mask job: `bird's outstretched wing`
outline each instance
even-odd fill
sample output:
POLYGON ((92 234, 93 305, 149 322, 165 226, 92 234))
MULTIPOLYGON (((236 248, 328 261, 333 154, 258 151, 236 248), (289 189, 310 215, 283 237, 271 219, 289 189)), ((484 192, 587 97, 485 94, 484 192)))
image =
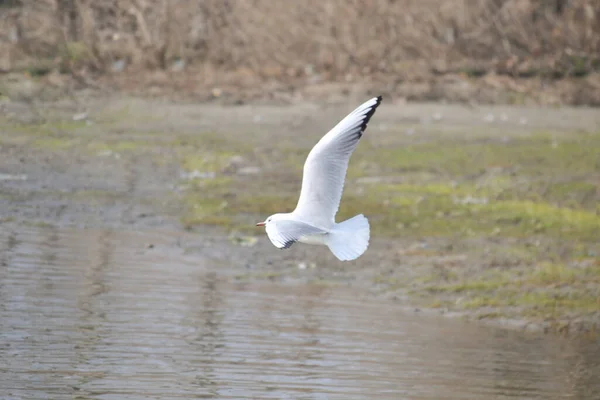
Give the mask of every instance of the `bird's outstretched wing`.
POLYGON ((287 249, 297 241, 304 236, 322 234, 327 234, 323 230, 302 222, 293 220, 276 220, 266 224, 266 231, 269 238, 275 247, 282 249, 287 249))
POLYGON ((342 195, 349 160, 370 119, 381 102, 381 95, 369 100, 358 107, 343 119, 320 140, 310 152, 304 165, 302 187, 297 206, 294 213, 306 221, 322 227, 328 227, 333 224, 342 195))

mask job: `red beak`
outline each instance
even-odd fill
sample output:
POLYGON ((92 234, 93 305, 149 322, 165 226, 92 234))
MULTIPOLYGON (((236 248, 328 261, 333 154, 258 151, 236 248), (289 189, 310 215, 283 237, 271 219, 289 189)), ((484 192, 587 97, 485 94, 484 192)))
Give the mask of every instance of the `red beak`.
POLYGON ((260 222, 255 224, 257 225, 255 226, 264 226, 265 224, 265 222, 260 222))

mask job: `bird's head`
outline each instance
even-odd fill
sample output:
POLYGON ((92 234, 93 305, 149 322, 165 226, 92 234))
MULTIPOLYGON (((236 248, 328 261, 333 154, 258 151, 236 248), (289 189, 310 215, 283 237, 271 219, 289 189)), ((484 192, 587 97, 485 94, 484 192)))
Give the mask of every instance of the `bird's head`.
POLYGON ((256 222, 256 226, 266 226, 271 222, 276 221, 283 218, 285 214, 279 213, 278 214, 274 214, 268 217, 265 221, 257 223, 256 222))

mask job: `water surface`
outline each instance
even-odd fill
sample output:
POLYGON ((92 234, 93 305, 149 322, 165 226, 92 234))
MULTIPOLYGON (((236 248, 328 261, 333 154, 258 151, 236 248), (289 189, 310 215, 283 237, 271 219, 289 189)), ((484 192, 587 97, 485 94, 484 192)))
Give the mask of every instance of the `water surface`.
POLYGON ((3 226, 0 237, 0 399, 161 399, 190 398, 271 399, 600 399, 600 344, 596 341, 533 336, 447 319, 403 312, 389 302, 366 299, 348 288, 301 284, 231 282, 225 273, 200 254, 186 256, 169 233, 3 226))

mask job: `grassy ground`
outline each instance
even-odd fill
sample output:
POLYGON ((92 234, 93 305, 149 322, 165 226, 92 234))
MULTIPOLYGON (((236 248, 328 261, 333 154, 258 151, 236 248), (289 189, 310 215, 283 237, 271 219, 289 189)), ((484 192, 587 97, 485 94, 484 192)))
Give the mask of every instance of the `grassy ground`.
MULTIPOLYGON (((565 329, 572 322, 595 322, 600 316, 600 132, 563 129, 554 131, 533 126, 491 126, 484 123, 427 125, 399 121, 390 117, 398 108, 377 114, 351 160, 346 187, 337 221, 362 213, 370 218, 374 248, 355 263, 361 270, 348 267, 342 272, 381 295, 401 298, 416 306, 457 312, 480 319, 514 319, 550 323, 554 328, 565 329)), ((262 237, 253 224, 273 213, 293 210, 297 199, 305 156, 332 121, 343 117, 338 112, 322 121, 313 111, 297 111, 299 121, 311 120, 318 130, 300 125, 288 132, 280 131, 289 109, 275 109, 265 115, 279 116, 271 125, 239 122, 248 113, 255 118, 257 111, 238 108, 202 110, 198 120, 190 119, 196 108, 177 105, 134 108, 128 106, 95 113, 89 120, 74 121, 61 117, 28 124, 6 116, 0 120, 0 146, 25 151, 31 149, 71 160, 118 156, 120 160, 144 160, 151 166, 138 172, 147 180, 163 166, 176 166, 181 173, 175 182, 154 182, 165 189, 164 197, 176 202, 181 223, 189 229, 210 225, 229 233, 262 237), (174 183, 178 190, 167 193, 174 183), (197 129, 199 120, 206 125, 197 129)), ((252 279, 272 279, 299 271, 272 267, 255 271, 252 279)), ((88 189, 72 192, 70 196, 113 200, 111 189, 88 189)), ((334 283, 338 270, 329 258, 326 264, 318 261, 324 284, 334 283)), ((278 253, 290 259, 299 256, 294 251, 278 253)), ((10 200, 13 192, 3 191, 0 197, 10 200)))
MULTIPOLYGON (((374 234, 386 236, 464 236, 483 235, 517 237, 527 237, 538 234, 558 239, 596 240, 600 227, 597 175, 600 168, 600 135, 576 134, 554 138, 548 134, 537 134, 530 137, 511 140, 507 143, 488 140, 482 143, 451 139, 391 148, 363 146, 353 159, 349 175, 350 182, 340 212, 341 220, 354 215, 361 210, 370 210, 374 223, 374 234)), ((226 177, 198 183, 197 191, 203 191, 201 198, 194 196, 192 202, 198 206, 195 216, 199 222, 209 222, 202 217, 204 211, 219 204, 221 216, 229 215, 234 226, 243 213, 268 214, 293 206, 297 195, 296 191, 265 191, 265 184, 253 188, 245 186, 242 177, 226 177), (243 185, 243 194, 226 204, 221 204, 229 191, 239 192, 243 185)), ((189 168, 219 173, 231 155, 217 151, 207 157, 195 154, 186 158, 184 164, 189 168)), ((280 158, 288 160, 289 179, 296 183, 300 182, 302 161, 306 153, 284 151, 280 158)))

